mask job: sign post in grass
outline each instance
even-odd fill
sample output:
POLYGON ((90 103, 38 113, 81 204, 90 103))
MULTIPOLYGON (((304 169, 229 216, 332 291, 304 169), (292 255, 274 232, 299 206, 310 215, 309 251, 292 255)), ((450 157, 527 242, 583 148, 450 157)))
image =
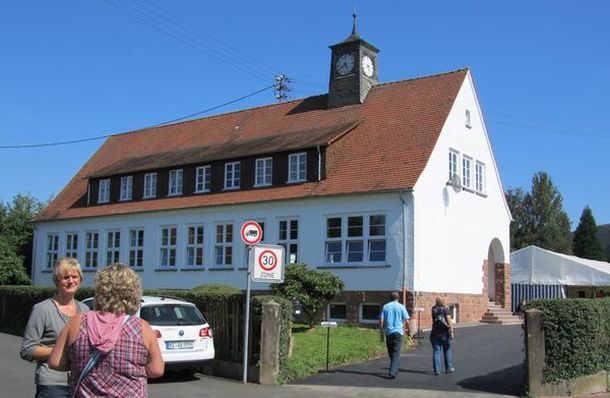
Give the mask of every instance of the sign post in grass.
POLYGON ((330 329, 332 328, 336 328, 338 323, 334 322, 321 322, 321 327, 326 328, 327 330, 327 336, 326 340, 327 344, 326 351, 326 370, 324 371, 319 371, 322 372, 328 373, 331 372, 335 372, 329 370, 329 363, 330 341, 330 329))

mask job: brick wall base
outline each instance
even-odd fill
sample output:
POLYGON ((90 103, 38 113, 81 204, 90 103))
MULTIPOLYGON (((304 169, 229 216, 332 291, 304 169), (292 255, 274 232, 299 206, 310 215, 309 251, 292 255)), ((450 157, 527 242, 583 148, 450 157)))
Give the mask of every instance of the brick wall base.
MULTIPOLYGON (((480 321, 487 309, 488 297, 482 294, 442 293, 444 292, 418 292, 416 300, 412 292, 406 292, 406 306, 411 317, 417 320, 417 313, 414 308, 424 308, 420 315, 421 326, 422 330, 431 327, 432 320, 430 314, 431 307, 435 304, 435 300, 437 296, 441 295, 445 297, 447 306, 456 306, 458 323, 475 323, 480 321)), ((378 304, 381 306, 390 301, 390 292, 386 291, 344 291, 341 295, 334 299, 331 303, 341 303, 346 305, 346 322, 352 324, 359 324, 360 304, 364 303, 369 304, 378 304)), ((325 307, 321 314, 323 319, 327 319, 325 307)), ((401 294, 401 302, 403 301, 401 294)))

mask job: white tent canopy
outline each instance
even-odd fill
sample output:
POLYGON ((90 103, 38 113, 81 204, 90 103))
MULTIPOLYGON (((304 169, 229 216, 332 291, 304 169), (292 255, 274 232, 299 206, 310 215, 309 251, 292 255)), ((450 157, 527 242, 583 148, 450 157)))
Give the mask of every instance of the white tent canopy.
POLYGON ((590 286, 610 286, 610 263, 580 258, 579 257, 557 253, 534 246, 530 246, 511 253, 511 284, 547 285, 590 286))

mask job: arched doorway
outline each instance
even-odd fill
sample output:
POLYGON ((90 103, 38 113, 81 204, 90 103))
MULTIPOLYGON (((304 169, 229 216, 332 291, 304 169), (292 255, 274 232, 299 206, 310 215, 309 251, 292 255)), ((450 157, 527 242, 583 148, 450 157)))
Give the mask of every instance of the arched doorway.
POLYGON ((496 287, 498 284, 498 278, 502 279, 500 285, 504 286, 506 282, 503 279, 504 272, 497 272, 497 267, 500 266, 504 267, 505 263, 503 246, 499 239, 494 238, 489 245, 487 259, 488 271, 487 286, 488 296, 490 301, 497 301, 497 296, 496 287))

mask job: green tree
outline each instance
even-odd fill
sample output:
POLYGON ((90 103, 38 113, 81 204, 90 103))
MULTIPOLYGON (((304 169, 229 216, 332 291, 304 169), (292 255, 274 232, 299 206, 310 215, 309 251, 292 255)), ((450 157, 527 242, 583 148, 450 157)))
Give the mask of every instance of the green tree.
POLYGON ((515 189, 509 189, 505 196, 513 219, 510 225, 510 235, 511 251, 518 250, 529 245, 525 237, 526 212, 525 205, 525 201, 526 193, 520 188, 515 189))
POLYGON ((558 189, 553 183, 547 172, 540 172, 535 174, 532 180, 532 187, 531 191, 525 198, 526 223, 525 228, 525 232, 526 240, 531 244, 556 252, 570 254, 572 249, 571 238, 570 220, 563 208, 563 200, 561 194, 558 189))
POLYGON ((302 304, 303 309, 309 320, 309 325, 312 329, 318 320, 320 309, 329 303, 332 298, 341 293, 345 284, 340 278, 328 271, 320 271, 309 268, 306 264, 291 264, 286 267, 284 282, 280 284, 273 284, 272 289, 273 293, 289 300, 297 300, 302 304))
POLYGON ((0 202, 0 235, 18 256, 21 257, 28 273, 31 274, 30 270, 32 257, 33 233, 31 222, 34 217, 39 214, 42 209, 44 204, 31 196, 18 194, 14 197, 12 203, 5 205, 0 202))
POLYGON ((15 253, 10 245, 3 236, 0 236, 0 285, 25 285, 31 283, 23 266, 23 259, 15 253))
POLYGON ((569 218, 563 207, 563 199, 558 189, 553 183, 549 175, 545 172, 540 172, 535 174, 532 180, 532 187, 530 192, 525 192, 521 189, 510 190, 505 194, 513 217, 513 222, 511 226, 511 246, 513 250, 531 245, 535 245, 552 251, 569 254, 572 248, 570 224, 569 218))
POLYGON ((590 207, 586 205, 581 215, 580 221, 573 237, 573 252, 576 256, 588 259, 606 261, 606 254, 602 248, 600 243, 596 236, 596 234, 598 229, 590 207))

